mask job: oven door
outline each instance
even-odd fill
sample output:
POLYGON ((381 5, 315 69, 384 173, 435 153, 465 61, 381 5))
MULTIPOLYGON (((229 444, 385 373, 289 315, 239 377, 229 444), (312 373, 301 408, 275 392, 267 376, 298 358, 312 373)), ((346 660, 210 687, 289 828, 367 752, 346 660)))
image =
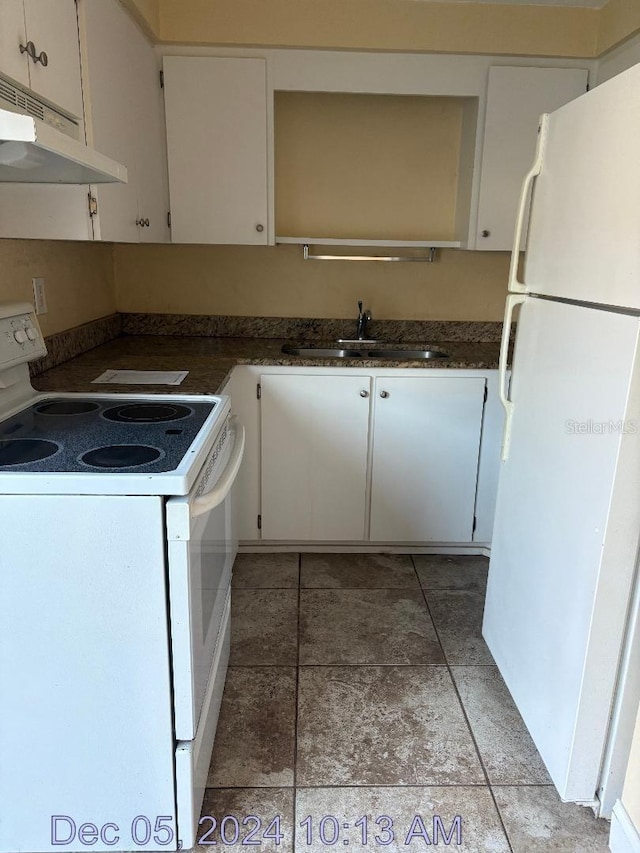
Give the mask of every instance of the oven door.
POLYGON ((212 449, 189 495, 169 499, 166 506, 169 576, 169 596, 176 740, 188 741, 195 738, 208 683, 216 675, 212 671, 218 638, 223 624, 225 605, 231 581, 232 566, 237 552, 232 506, 232 487, 242 459, 244 448, 244 428, 232 416, 225 423, 217 435, 212 449))

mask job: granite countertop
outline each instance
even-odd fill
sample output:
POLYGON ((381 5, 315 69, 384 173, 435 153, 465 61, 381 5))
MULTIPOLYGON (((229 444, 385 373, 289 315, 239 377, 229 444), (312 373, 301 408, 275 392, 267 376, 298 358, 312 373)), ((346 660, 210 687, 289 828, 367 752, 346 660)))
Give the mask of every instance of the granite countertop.
MULTIPOLYGON (((163 335, 126 335, 96 347, 87 352, 32 378, 34 387, 41 391, 96 393, 218 393, 234 366, 239 365, 333 367, 443 369, 494 369, 498 367, 499 344, 495 342, 447 341, 403 341, 402 348, 438 348, 450 353, 447 359, 408 361, 371 359, 305 358, 285 355, 280 351, 283 345, 293 341, 277 338, 194 337, 163 335), (188 370, 189 374, 180 386, 95 385, 91 382, 107 369, 160 370, 188 370)), ((312 345, 317 347, 323 344, 316 340, 312 345)), ((335 341, 325 346, 336 346, 335 341)))

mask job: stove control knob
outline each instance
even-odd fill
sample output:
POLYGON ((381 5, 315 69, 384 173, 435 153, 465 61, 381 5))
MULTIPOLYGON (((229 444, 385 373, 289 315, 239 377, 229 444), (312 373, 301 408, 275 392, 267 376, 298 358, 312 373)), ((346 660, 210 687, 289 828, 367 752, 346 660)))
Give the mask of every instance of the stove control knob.
POLYGON ((23 330, 18 330, 14 332, 14 338, 18 344, 24 344, 27 340, 27 336, 23 330))
POLYGON ((37 336, 37 334, 34 328, 30 326, 26 328, 26 333, 29 340, 32 341, 36 340, 37 336))

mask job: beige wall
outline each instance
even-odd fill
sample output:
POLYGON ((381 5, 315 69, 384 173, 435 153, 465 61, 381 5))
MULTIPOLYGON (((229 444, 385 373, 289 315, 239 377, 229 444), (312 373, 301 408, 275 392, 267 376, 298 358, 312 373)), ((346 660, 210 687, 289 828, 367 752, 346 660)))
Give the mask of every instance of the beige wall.
POLYGON ((115 245, 114 260, 118 309, 125 312, 146 312, 301 317, 345 318, 355 316, 357 299, 361 297, 376 318, 426 319, 501 320, 503 314, 509 258, 508 254, 446 250, 439 251, 436 264, 303 261, 301 246, 239 247, 115 245))
POLYGON ((296 0, 160 0, 160 41, 176 43, 230 45, 245 45, 386 50, 580 57, 593 57, 597 46, 599 10, 570 7, 528 6, 508 6, 500 3, 426 2, 405 0, 296 0))
POLYGON ((39 317, 44 335, 52 334, 113 313, 116 309, 113 270, 113 247, 109 244, 80 243, 59 241, 19 240, 1 239, 0 244, 0 301, 22 301, 33 302, 31 278, 44 276, 48 313, 39 317))
POLYGON ((455 221, 461 137, 465 98, 399 96, 341 93, 276 92, 274 121, 275 189, 275 234, 282 236, 412 240, 456 240, 455 221))
POLYGON ((509 6, 501 3, 425 2, 406 0, 325 0, 320 4, 313 0, 176 0, 121 0, 157 40, 173 43, 300 47, 503 54, 595 58, 640 31, 640 3, 636 0, 609 0, 601 10, 539 6, 509 6))
POLYGON ((600 55, 614 47, 634 34, 640 31, 640 3, 636 0, 609 0, 600 13, 597 55, 600 55))
POLYGON ((158 37, 160 29, 160 5, 159 0, 119 0, 134 18, 150 38, 155 41, 158 37))

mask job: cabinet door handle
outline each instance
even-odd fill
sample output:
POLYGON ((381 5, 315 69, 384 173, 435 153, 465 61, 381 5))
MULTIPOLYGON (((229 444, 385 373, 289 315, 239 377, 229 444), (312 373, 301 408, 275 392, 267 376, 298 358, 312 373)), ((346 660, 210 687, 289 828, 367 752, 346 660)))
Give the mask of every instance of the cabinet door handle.
POLYGON ((19 44, 20 54, 28 53, 26 54, 33 59, 34 59, 36 55, 36 51, 34 43, 31 41, 27 41, 26 45, 19 44))
POLYGON ((360 395, 362 398, 366 398, 369 397, 369 393, 367 390, 363 389, 360 391, 360 395))
POLYGON ((262 224, 258 224, 254 227, 256 227, 256 231, 261 233, 264 229, 264 227, 262 224))
POLYGON ((390 396, 388 391, 382 390, 380 393, 380 397, 384 399, 386 399, 390 396))
POLYGON ((26 45, 19 44, 20 53, 22 54, 26 53, 33 60, 34 64, 40 62, 45 68, 48 64, 48 55, 43 51, 39 54, 37 54, 35 46, 32 41, 28 41, 26 45))

